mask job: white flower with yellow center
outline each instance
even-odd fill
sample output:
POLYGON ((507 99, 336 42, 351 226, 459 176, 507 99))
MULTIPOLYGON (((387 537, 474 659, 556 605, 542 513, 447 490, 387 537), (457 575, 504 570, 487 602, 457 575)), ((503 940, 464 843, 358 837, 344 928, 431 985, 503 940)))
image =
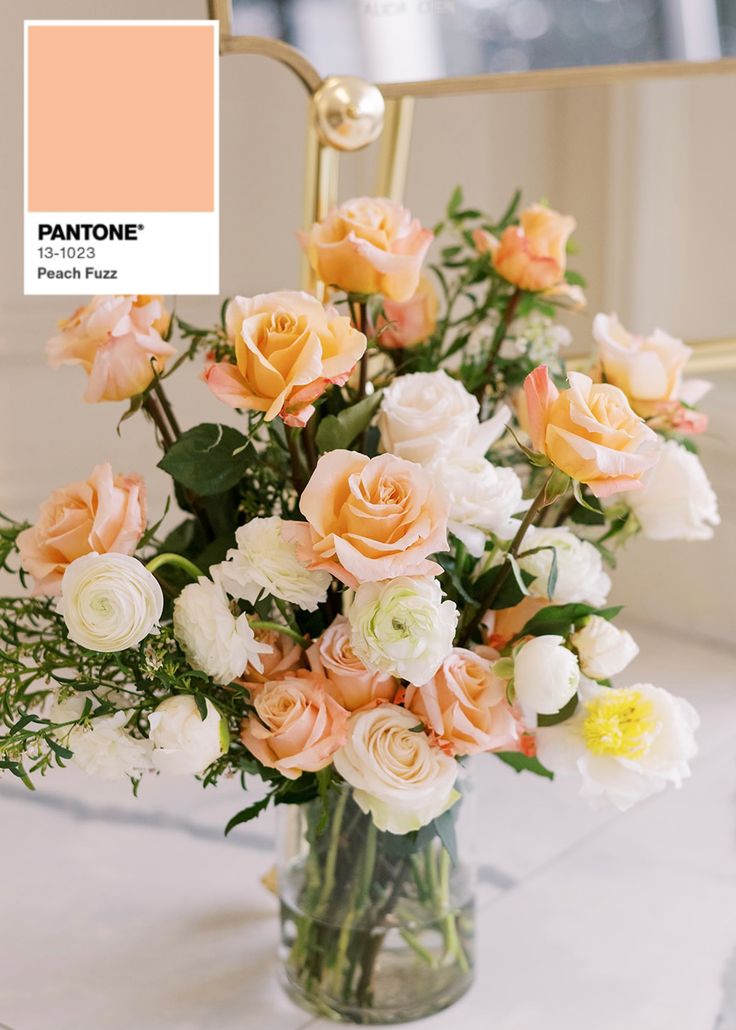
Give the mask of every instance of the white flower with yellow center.
POLYGON ((688 702, 650 684, 637 684, 627 688, 611 689, 583 679, 579 689, 580 703, 573 717, 565 723, 537 729, 537 753, 542 764, 559 775, 576 774, 582 777, 581 796, 590 800, 596 807, 607 800, 623 812, 640 800, 662 790, 671 782, 678 788, 690 773, 689 763, 697 751, 694 734, 699 722, 697 714, 688 702))

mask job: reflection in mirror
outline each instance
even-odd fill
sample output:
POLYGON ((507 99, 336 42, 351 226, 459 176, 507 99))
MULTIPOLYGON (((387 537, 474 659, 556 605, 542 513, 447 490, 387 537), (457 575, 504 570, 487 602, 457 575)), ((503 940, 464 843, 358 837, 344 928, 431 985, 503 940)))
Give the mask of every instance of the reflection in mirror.
POLYGON ((234 34, 272 37, 288 42, 304 53, 321 74, 354 74, 379 83, 422 81, 451 77, 542 69, 679 60, 708 61, 736 54, 736 0, 234 0, 234 34))

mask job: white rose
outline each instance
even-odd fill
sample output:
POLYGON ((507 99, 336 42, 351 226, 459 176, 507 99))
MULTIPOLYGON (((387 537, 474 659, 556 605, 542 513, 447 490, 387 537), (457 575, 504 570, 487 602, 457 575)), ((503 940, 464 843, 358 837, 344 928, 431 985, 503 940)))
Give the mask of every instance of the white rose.
POLYGON ((525 715, 548 714, 558 713, 576 693, 581 678, 577 660, 574 654, 564 646, 564 638, 556 635, 543 635, 531 639, 522 645, 514 654, 513 679, 515 695, 525 715))
POLYGON ((440 456, 427 466, 435 481, 441 484, 450 501, 448 530, 464 543, 470 554, 479 558, 483 553, 488 534, 492 533, 504 540, 510 539, 518 527, 518 521, 512 517, 528 507, 528 502, 524 501, 521 481, 513 469, 495 466, 472 449, 464 448, 446 456, 440 456))
POLYGON ((334 765, 338 772, 354 789, 355 801, 363 811, 370 814, 378 830, 402 835, 417 830, 450 808, 459 796, 454 787, 458 769, 457 762, 431 743, 423 731, 417 732, 417 717, 402 707, 387 703, 354 714, 349 721, 349 736, 347 741, 334 755, 334 765))
POLYGON ((583 602, 598 607, 604 604, 611 587, 611 579, 604 570, 600 553, 592 544, 577 537, 573 531, 565 527, 537 528, 531 526, 524 537, 521 553, 533 550, 537 552, 519 558, 520 567, 535 577, 528 587, 531 596, 547 598, 548 583, 552 562, 552 546, 556 551, 557 577, 551 600, 557 604, 583 602))
POLYGON ((261 591, 306 610, 314 611, 319 603, 325 600, 332 576, 327 572, 309 570, 297 558, 296 545, 284 539, 281 528, 286 522, 275 516, 265 518, 254 518, 236 531, 237 549, 229 549, 226 561, 219 565, 221 583, 231 596, 254 603, 261 591))
POLYGON ((201 577, 196 583, 189 584, 181 591, 174 604, 173 623, 175 636, 185 653, 192 668, 203 671, 217 683, 226 684, 241 676, 249 663, 259 673, 262 669, 260 654, 271 653, 270 645, 257 640, 245 614, 234 616, 222 586, 217 582, 201 577))
MULTIPOLYGON (((74 763, 88 774, 111 780, 138 776, 151 768, 151 746, 148 741, 133 737, 125 728, 129 715, 123 710, 110 715, 91 718, 87 726, 63 726, 54 733, 61 743, 72 751, 74 763)), ((60 703, 55 703, 49 715, 52 722, 64 724, 76 721, 81 717, 86 701, 84 695, 77 694, 60 703)))
POLYGON ((585 624, 570 637, 570 641, 577 652, 581 671, 587 676, 595 680, 607 679, 621 672, 639 654, 639 648, 629 632, 617 628, 610 620, 593 614, 585 620, 585 624))
POLYGON ((207 716, 203 720, 194 698, 187 694, 166 698, 149 717, 150 739, 153 746, 152 761, 155 768, 164 773, 173 774, 200 774, 229 747, 229 734, 227 724, 210 700, 206 700, 207 716))
POLYGON ((642 488, 637 491, 628 491, 615 496, 612 501, 624 500, 634 513, 646 538, 656 540, 704 540, 713 537, 713 527, 720 523, 717 498, 698 457, 676 442, 667 440, 662 446, 659 461, 644 478, 642 488))
POLYGON ((579 775, 582 779, 581 794, 597 807, 607 800, 620 810, 626 810, 639 800, 663 790, 669 782, 678 787, 690 773, 689 762, 697 752, 694 734, 699 722, 697 714, 688 702, 650 684, 636 684, 631 687, 612 689, 585 680, 580 689, 581 702, 571 719, 554 726, 540 728, 536 731, 537 753, 541 763, 557 774, 579 775))
POLYGON ((502 434, 510 416, 509 408, 503 405, 493 417, 481 425, 478 419, 479 403, 460 382, 452 378, 442 370, 429 373, 415 373, 397 377, 384 393, 378 420, 383 450, 405 459, 425 464, 442 453, 450 453, 459 448, 469 447, 483 456, 502 434))
POLYGON ((436 580, 428 577, 400 577, 389 581, 361 584, 356 591, 347 615, 351 628, 351 645, 354 652, 369 668, 419 684, 427 682, 437 671, 444 659, 451 651, 459 613, 454 603, 443 599, 441 588, 436 580))
POLYGON ((135 646, 156 629, 163 610, 163 595, 157 580, 134 556, 116 553, 100 554, 90 553, 76 559, 67 567, 62 580, 60 606, 71 639, 89 650, 108 653, 120 651, 135 646))

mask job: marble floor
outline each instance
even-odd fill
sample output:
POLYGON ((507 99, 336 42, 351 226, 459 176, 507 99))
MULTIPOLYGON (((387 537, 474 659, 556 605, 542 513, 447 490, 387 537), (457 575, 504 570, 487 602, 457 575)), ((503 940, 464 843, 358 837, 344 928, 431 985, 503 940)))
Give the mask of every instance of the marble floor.
MULTIPOLYGON (((632 679, 650 680, 691 698, 703 717, 693 778, 682 789, 654 797, 624 815, 587 809, 570 786, 518 775, 491 759, 481 761, 479 976, 475 988, 454 1008, 420 1024, 426 1030, 679 1030, 736 1030, 736 690, 733 653, 642 627, 632 627, 643 651, 632 668, 632 679)), ((299 1011, 283 998, 275 981, 276 903, 258 881, 271 865, 273 821, 268 816, 223 838, 222 825, 242 804, 235 783, 208 792, 189 780, 148 779, 136 801, 126 786, 95 781, 72 769, 46 779, 35 794, 5 778, 0 786, 0 1027, 21 1030, 323 1030, 332 1025, 299 1011)))

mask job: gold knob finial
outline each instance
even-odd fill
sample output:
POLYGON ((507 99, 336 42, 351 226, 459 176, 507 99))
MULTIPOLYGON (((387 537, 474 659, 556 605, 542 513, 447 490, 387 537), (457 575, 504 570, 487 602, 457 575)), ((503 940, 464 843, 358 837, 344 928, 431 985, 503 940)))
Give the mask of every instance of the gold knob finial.
POLYGON ((318 135, 321 142, 341 151, 358 151, 380 137, 383 126, 385 107, 384 98, 377 87, 359 78, 351 76, 333 76, 326 79, 313 96, 313 110, 318 135))

